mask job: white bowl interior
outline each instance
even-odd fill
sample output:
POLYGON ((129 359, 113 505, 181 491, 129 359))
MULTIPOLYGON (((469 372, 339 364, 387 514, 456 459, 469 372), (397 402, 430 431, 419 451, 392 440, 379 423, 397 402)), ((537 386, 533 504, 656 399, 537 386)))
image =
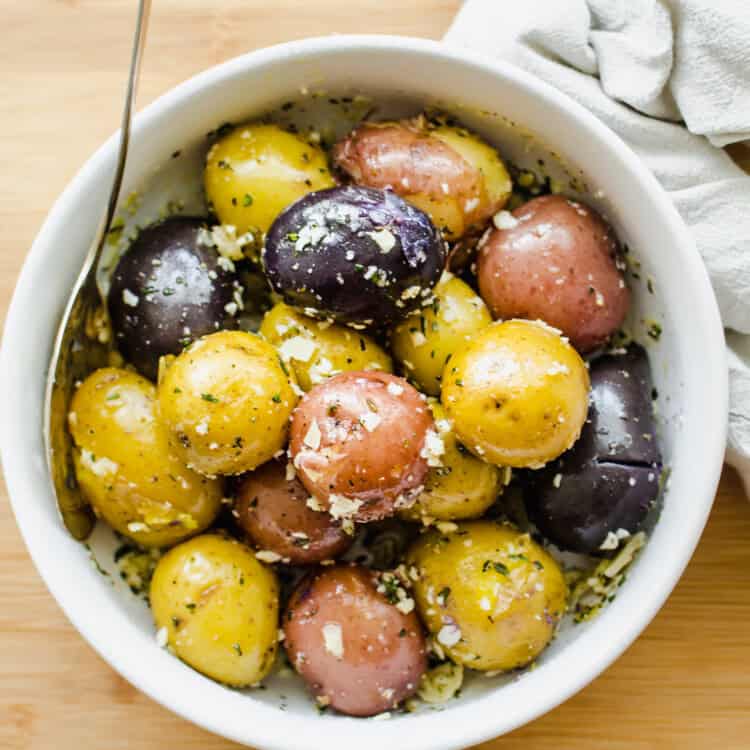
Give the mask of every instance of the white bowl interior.
POLYGON ((424 103, 447 109, 498 146, 503 154, 521 166, 554 163, 563 182, 572 175, 585 182, 583 196, 606 214, 641 265, 634 287, 633 333, 648 347, 659 397, 660 437, 665 458, 672 470, 661 519, 615 601, 590 623, 565 625, 534 671, 503 679, 472 679, 460 698, 444 706, 363 726, 363 721, 318 714, 297 678, 274 676, 263 691, 230 691, 199 675, 157 647, 149 611, 117 578, 111 555, 117 542, 109 531, 99 527, 90 542, 95 558, 114 575, 102 576, 89 559, 89 552, 66 535, 57 517, 45 467, 41 433, 42 396, 50 346, 58 316, 102 210, 115 157, 112 140, 91 159, 55 205, 27 261, 7 320, 3 353, 3 462, 18 521, 40 572, 74 624, 122 674, 163 704, 216 732, 261 748, 306 750, 319 747, 323 734, 329 750, 342 750, 353 742, 363 750, 382 747, 438 750, 461 747, 511 729, 557 704, 588 682, 624 650, 656 612, 676 582, 695 545, 709 509, 721 464, 726 406, 726 385, 720 323, 706 275, 681 222, 659 187, 615 137, 563 97, 511 68, 490 65, 431 43, 382 37, 343 38, 295 43, 240 58, 182 85, 137 117, 123 195, 136 188, 144 199, 132 222, 143 223, 157 217, 168 199, 184 199, 188 210, 199 207, 200 162, 206 147, 206 133, 225 121, 238 122, 262 115, 289 99, 299 99, 301 87, 334 95, 365 93, 378 103, 412 114, 424 103), (664 331, 656 343, 644 331, 655 320, 664 331))

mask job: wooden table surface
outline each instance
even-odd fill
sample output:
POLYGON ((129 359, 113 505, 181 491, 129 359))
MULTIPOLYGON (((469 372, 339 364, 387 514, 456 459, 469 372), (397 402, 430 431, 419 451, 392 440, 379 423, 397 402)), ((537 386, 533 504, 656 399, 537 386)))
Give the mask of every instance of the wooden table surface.
MULTIPOLYGON (((508 736, 482 745, 483 750, 648 750, 652 748, 746 750, 750 745, 750 510, 735 472, 726 469, 705 535, 686 573, 666 606, 638 641, 605 674, 562 707, 508 736)), ((3 318, 23 258, 50 205, 84 160, 117 126, 128 56, 135 0, 0 0, 0 17, 5 30, 0 51, 0 311, 3 318)), ((162 747, 209 750, 237 747, 170 714, 124 681, 90 649, 61 613, 37 575, 16 528, 4 489, 0 489, 0 749, 5 750, 153 749, 162 747)), ((140 103, 146 103, 195 72, 250 49, 305 36, 335 32, 386 32, 440 38, 461 0, 155 0, 142 81, 140 103)), ((60 252, 65 252, 65 237, 60 237, 60 252)))

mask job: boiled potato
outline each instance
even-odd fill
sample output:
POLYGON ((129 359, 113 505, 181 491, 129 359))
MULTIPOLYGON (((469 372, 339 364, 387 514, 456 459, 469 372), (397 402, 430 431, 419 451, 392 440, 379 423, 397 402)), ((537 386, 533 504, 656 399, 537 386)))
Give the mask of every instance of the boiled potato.
POLYGON ((443 374, 441 398, 459 440, 478 457, 495 464, 515 467, 538 468, 570 448, 579 436, 587 414, 589 382, 588 371, 580 356, 559 332, 538 321, 511 320, 492 324, 479 333, 469 345, 454 355, 447 364, 443 374))
POLYGON ((188 465, 205 475, 236 474, 253 469, 267 461, 286 444, 289 418, 297 400, 293 382, 274 348, 259 336, 241 331, 221 331, 202 338, 190 345, 164 369, 158 386, 158 394, 161 417, 169 432, 170 444, 188 465))
POLYGON ((465 346, 477 332, 491 323, 490 313, 481 298, 462 280, 446 272, 434 290, 434 303, 412 314, 393 329, 391 343, 394 355, 403 365, 408 376, 417 382, 423 391, 431 395, 439 395, 441 378, 444 367, 451 355, 465 346))
POLYGON ((274 662, 277 646, 279 597, 277 580, 272 570, 258 561, 251 550, 240 542, 218 535, 208 534, 197 537, 170 550, 156 565, 150 588, 150 602, 155 624, 161 632, 166 628, 166 642, 176 655, 193 668, 213 679, 235 688, 255 684, 268 674, 274 662))
POLYGON ((546 195, 526 202, 512 213, 505 212, 496 219, 497 225, 480 244, 477 272, 480 293, 496 318, 540 318, 561 330, 579 351, 588 352, 602 346, 622 324, 630 305, 630 293, 624 278, 624 262, 619 242, 611 225, 591 207, 558 195, 546 195))
POLYGON ((477 521, 461 524, 456 532, 447 535, 433 531, 421 537, 407 554, 407 565, 415 565, 419 578, 413 589, 418 611, 436 642, 454 662, 480 671, 511 670, 529 664, 548 644, 566 607, 567 590, 563 575, 556 561, 526 534, 522 534, 513 527, 490 521, 477 521))
POLYGON ((399 122, 363 123, 334 147, 333 156, 335 165, 359 184, 383 189, 388 187, 427 213, 448 239, 457 239, 471 230, 479 227, 504 205, 510 196, 512 186, 510 176, 496 151, 477 136, 463 128, 450 125, 443 119, 431 120, 421 116, 399 122))
POLYGON ((425 637, 415 612, 382 593, 384 589, 375 572, 363 567, 346 565, 323 569, 303 579, 292 595, 283 618, 284 644, 290 662, 305 681, 320 705, 329 705, 340 713, 356 716, 371 716, 393 709, 416 692, 427 665, 425 637))
POLYGON ((502 470, 475 457, 457 441, 450 422, 440 404, 434 403, 431 407, 439 437, 442 441, 444 450, 440 458, 441 465, 430 467, 424 483, 424 488, 414 505, 399 512, 400 517, 408 520, 437 521, 448 521, 480 517, 494 503, 509 478, 510 470, 502 470))
POLYGON ((282 357, 294 373, 302 389, 306 391, 334 375, 348 371, 378 370, 392 372, 392 362, 387 353, 369 336, 340 325, 312 319, 283 303, 279 303, 266 313, 259 332, 278 349, 282 357))
POLYGON ((146 546, 164 546, 173 544, 210 526, 221 506, 222 486, 219 481, 208 479, 188 469, 169 446, 166 432, 158 419, 155 385, 133 372, 114 368, 102 368, 89 375, 74 394, 67 419, 75 445, 74 458, 77 479, 82 492, 98 516, 103 518, 117 531, 146 546))
POLYGON ((316 509, 329 512, 338 521, 364 523, 381 520, 412 504, 421 488, 430 464, 438 461, 443 447, 434 430, 434 421, 423 396, 405 380, 391 374, 370 371, 342 373, 317 386, 304 395, 294 413, 290 433, 289 453, 300 481, 315 499, 316 509))
POLYGON ((308 192, 333 186, 334 182, 328 168, 325 154, 317 147, 275 125, 254 123, 237 127, 214 144, 208 152, 204 177, 207 197, 221 223, 234 226, 238 235, 246 233, 265 233, 278 214, 286 207, 308 192))

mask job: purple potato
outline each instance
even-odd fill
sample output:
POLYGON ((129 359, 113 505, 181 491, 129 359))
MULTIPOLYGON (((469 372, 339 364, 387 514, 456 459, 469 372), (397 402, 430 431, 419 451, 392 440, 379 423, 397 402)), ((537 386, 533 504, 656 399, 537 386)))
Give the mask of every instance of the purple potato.
POLYGON ((203 335, 224 328, 235 328, 235 320, 226 310, 232 301, 236 280, 234 273, 219 264, 219 257, 214 248, 199 242, 199 231, 207 225, 207 220, 195 217, 172 217, 144 228, 120 259, 112 277, 108 298, 108 306, 116 343, 122 355, 144 375, 152 380, 156 379, 159 359, 162 355, 179 353, 187 344, 203 335))
POLYGON ((287 303, 303 308, 310 315, 351 324, 380 328, 390 325, 424 303, 442 273, 446 259, 443 241, 427 215, 392 192, 357 186, 342 186, 310 193, 294 203, 279 215, 269 230, 263 253, 265 271, 274 289, 282 295, 287 303))
POLYGON ((562 549, 595 555, 608 554, 600 547, 610 533, 623 529, 631 534, 637 532, 658 497, 662 459, 656 439, 651 394, 652 388, 647 354, 641 346, 633 343, 623 355, 605 355, 592 363, 590 369, 591 387, 589 413, 580 438, 572 449, 540 471, 528 473, 524 494, 528 514, 543 535, 562 549))

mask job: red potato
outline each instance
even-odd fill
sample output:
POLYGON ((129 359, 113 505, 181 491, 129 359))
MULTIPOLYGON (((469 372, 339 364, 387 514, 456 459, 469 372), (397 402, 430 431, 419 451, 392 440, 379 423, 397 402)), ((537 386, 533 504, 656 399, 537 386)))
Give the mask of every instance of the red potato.
POLYGON ((623 276, 619 244, 610 225, 592 208, 557 195, 535 198, 509 214, 495 220, 505 228, 493 230, 480 248, 478 260, 478 278, 480 293, 495 318, 506 319, 515 318, 540 319, 561 330, 579 351, 588 352, 603 344, 620 326, 628 310, 630 295, 623 276))
POLYGON ((359 566, 329 568, 303 580, 293 594, 283 618, 284 644, 291 663, 307 683, 321 706, 329 705, 340 712, 355 716, 371 716, 391 709, 415 693, 427 665, 425 637, 417 617, 410 609, 414 603, 408 598, 396 607, 377 591, 377 583, 372 572, 359 566))
POLYGON ((428 448, 433 445, 434 422, 429 408, 423 397, 404 379, 383 372, 367 371, 340 374, 315 387, 303 397, 293 415, 290 434, 290 452, 300 480, 323 509, 336 518, 360 522, 370 522, 393 515, 398 508, 410 507, 421 490, 428 467, 428 448))
POLYGON ((271 461, 242 478, 238 486, 235 506, 238 524, 259 550, 267 550, 294 564, 309 564, 338 557, 350 547, 352 539, 328 514, 314 511, 306 505, 309 494, 296 478, 286 479, 286 466, 276 461, 271 461))
POLYGON ((456 239, 484 222, 505 204, 511 192, 511 181, 505 166, 495 150, 473 133, 459 127, 430 123, 423 116, 408 120, 388 123, 363 123, 333 148, 334 164, 358 184, 383 189, 388 188, 429 214, 434 224, 450 239, 456 239))

